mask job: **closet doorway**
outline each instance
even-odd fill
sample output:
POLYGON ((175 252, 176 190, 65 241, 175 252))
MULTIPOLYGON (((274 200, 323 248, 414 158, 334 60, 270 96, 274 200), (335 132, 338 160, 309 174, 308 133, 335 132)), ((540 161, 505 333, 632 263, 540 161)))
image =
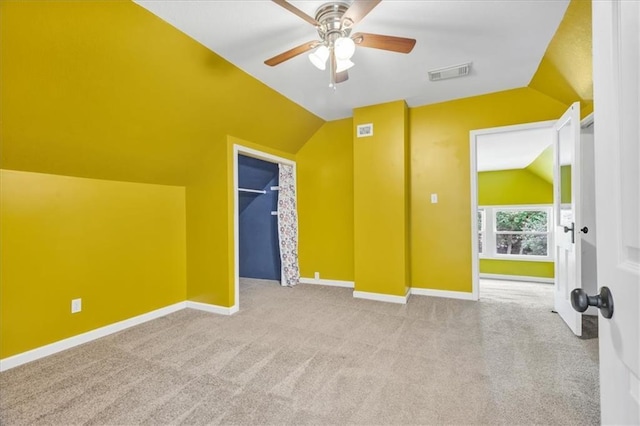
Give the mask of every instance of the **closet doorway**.
POLYGON ((236 304, 239 308, 240 290, 240 283, 242 279, 269 285, 269 281, 286 285, 282 270, 278 224, 279 169, 281 165, 292 166, 295 186, 295 162, 284 158, 239 145, 234 145, 233 160, 234 192, 234 275, 236 304))

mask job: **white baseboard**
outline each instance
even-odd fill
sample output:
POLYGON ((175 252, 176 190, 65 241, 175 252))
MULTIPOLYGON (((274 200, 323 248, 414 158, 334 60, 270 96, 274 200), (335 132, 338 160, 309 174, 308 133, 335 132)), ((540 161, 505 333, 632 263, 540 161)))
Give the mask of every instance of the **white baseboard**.
POLYGON ((303 278, 301 277, 299 281, 301 285, 302 284, 308 284, 321 285, 337 287, 348 288, 354 288, 354 281, 349 281, 329 280, 325 279, 303 278))
POLYGON ((0 372, 5 371, 18 366, 74 347, 106 336, 126 329, 167 315, 186 308, 186 302, 180 302, 175 304, 162 308, 134 317, 74 336, 59 341, 0 360, 0 372))
POLYGON ((194 309, 222 315, 231 315, 239 311, 237 304, 232 307, 225 307, 197 302, 187 301, 178 303, 162 308, 131 318, 93 330, 55 342, 41 347, 8 357, 0 360, 0 372, 2 372, 29 362, 37 360, 74 347, 109 335, 146 322, 152 320, 162 317, 186 308, 194 309))
POLYGON ((488 279, 503 280, 516 281, 533 282, 537 282, 549 284, 553 284, 555 279, 551 278, 534 277, 528 276, 510 275, 494 274, 480 273, 479 276, 481 278, 488 279))
POLYGON ((186 308, 194 309, 222 315, 231 315, 239 311, 239 309, 237 304, 231 307, 225 307, 217 305, 203 303, 199 302, 187 301, 186 304, 186 308))
POLYGON ((411 290, 411 294, 414 295, 424 296, 439 297, 456 299, 467 300, 477 300, 477 297, 474 297, 473 293, 469 292, 451 291, 433 289, 415 288, 414 286, 411 290))
POLYGON ((405 296, 389 295, 387 294, 377 293, 358 291, 353 291, 353 297, 358 298, 371 300, 385 302, 404 304, 406 304, 410 296, 411 292, 409 289, 405 296))

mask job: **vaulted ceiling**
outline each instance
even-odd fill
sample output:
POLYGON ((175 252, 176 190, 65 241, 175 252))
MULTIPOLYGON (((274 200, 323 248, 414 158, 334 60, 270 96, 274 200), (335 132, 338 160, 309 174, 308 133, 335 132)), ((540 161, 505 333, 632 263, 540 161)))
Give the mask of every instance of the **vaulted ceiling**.
MULTIPOLYGON (((304 53, 273 68, 264 64, 264 60, 293 47, 319 38, 313 26, 271 1, 135 0, 139 4, 267 85, 325 120, 350 117, 354 108, 401 99, 406 100, 409 106, 417 106, 527 86, 536 72, 569 4, 568 0, 543 1, 535 0, 503 1, 399 1, 387 0, 380 3, 354 27, 354 31, 414 38, 417 42, 411 54, 403 54, 368 48, 358 47, 352 60, 356 65, 349 70, 350 78, 333 90, 328 87, 329 75, 315 68, 304 53), (463 78, 433 82, 428 79, 428 70, 472 62, 471 74, 463 78)), ((315 10, 327 1, 290 1, 307 15, 315 16, 315 10)))
MULTIPOLYGON (((8 169, 128 181, 184 185, 192 172, 200 167, 206 151, 226 149, 228 134, 289 155, 295 154, 329 118, 351 116, 351 108, 392 100, 405 99, 413 106, 526 85, 566 105, 579 98, 586 113, 591 111, 591 2, 582 0, 564 1, 407 1, 385 0, 359 24, 356 30, 417 38, 416 48, 409 56, 358 47, 350 79, 333 92, 327 88, 327 75, 314 68, 303 55, 271 69, 262 61, 298 43, 316 37, 314 28, 270 1, 160 1, 143 6, 129 1, 98 0, 89 2, 30 2, 9 0, 0 2, 0 167, 8 169), (425 74, 428 69, 472 60, 472 75, 462 78, 429 83, 425 74), (175 19, 194 19, 201 34, 188 35, 154 13, 177 11, 175 19)), ((311 15, 319 2, 293 2, 311 15)))

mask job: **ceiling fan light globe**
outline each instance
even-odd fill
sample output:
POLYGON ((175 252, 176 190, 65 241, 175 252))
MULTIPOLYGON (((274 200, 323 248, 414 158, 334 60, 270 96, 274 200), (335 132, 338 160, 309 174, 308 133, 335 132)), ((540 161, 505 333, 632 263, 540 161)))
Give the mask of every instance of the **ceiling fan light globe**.
POLYGON ((345 71, 353 67, 354 63, 348 59, 343 59, 345 60, 338 59, 336 63, 336 72, 339 73, 343 71, 345 71))
POLYGON ((355 52, 355 47, 356 47, 354 42, 351 38, 347 37, 341 37, 335 40, 334 46, 334 50, 337 60, 348 60, 352 57, 355 52))
POLYGON ((309 55, 309 59, 314 66, 321 70, 326 70, 326 63, 329 56, 329 50, 326 46, 322 45, 314 52, 309 55))

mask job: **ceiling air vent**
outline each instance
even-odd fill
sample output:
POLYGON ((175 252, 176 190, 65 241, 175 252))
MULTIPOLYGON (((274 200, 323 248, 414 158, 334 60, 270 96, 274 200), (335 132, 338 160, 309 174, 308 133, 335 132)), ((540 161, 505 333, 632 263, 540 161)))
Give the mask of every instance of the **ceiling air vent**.
POLYGON ((435 81, 465 76, 469 74, 471 67, 471 63, 467 63, 463 64, 434 70, 428 72, 430 82, 431 81, 435 81))

